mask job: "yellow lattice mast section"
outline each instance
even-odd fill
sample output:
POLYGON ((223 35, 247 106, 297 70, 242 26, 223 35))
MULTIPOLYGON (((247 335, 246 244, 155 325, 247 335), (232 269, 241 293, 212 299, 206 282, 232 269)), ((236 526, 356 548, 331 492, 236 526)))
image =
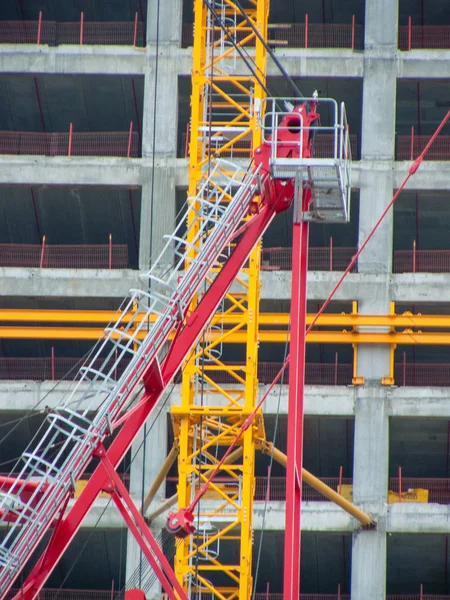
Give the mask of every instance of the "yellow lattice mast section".
MULTIPOLYGON (((189 197, 192 209, 187 223, 194 236, 195 219, 201 210, 197 195, 219 160, 245 159, 245 167, 250 164, 251 150, 261 143, 261 135, 256 114, 265 95, 266 53, 264 45, 257 37, 247 19, 251 21, 263 40, 267 39, 269 0, 249 0, 236 4, 231 0, 212 1, 195 0, 189 177, 189 197)), ((179 443, 179 463, 178 506, 186 507, 201 484, 237 434, 244 420, 255 408, 257 397, 258 334, 260 274, 260 248, 258 244, 219 310, 223 315, 237 317, 235 326, 215 322, 194 351, 183 373, 181 406, 172 408, 174 431, 179 443), (233 364, 222 362, 223 342, 235 332, 244 332, 246 341, 240 360, 233 364)), ((264 437, 262 415, 258 416, 253 427, 242 435, 241 444, 231 455, 211 485, 209 492, 199 506, 195 522, 197 533, 179 542, 175 559, 175 573, 189 594, 213 593, 220 599, 250 600, 252 590, 252 520, 253 510, 255 439, 264 437)), ((210 194, 214 194, 214 185, 220 186, 220 182, 211 184, 210 194)), ((218 167, 226 173, 229 167, 225 164, 218 167)))

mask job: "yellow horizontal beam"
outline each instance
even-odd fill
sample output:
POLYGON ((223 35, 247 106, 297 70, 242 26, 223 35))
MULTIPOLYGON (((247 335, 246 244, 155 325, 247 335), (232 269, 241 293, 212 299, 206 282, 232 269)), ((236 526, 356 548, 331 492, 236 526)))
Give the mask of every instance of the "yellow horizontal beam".
MULTIPOLYGON (((366 327, 440 329, 450 329, 450 315, 416 315, 408 314, 368 315, 340 313, 342 314, 322 314, 317 321, 317 326, 341 327, 345 328, 366 327)), ((96 323, 105 326, 117 318, 117 312, 104 310, 57 310, 35 309, 0 309, 0 322, 9 322, 75 323, 82 324, 96 323)), ((266 313, 262 312, 259 319, 261 326, 289 326, 289 313, 266 313)), ((213 323, 222 322, 227 325, 236 325, 247 319, 247 312, 240 313, 218 314, 213 317, 213 323)), ((307 324, 311 323, 316 314, 310 312, 307 316, 307 324)), ((124 322, 128 322, 132 315, 131 312, 129 317, 125 317, 124 322)), ((151 322, 157 317, 153 316, 151 322)))
MULTIPOLYGON (((403 331, 383 333, 375 332, 339 331, 314 331, 308 333, 307 342, 321 344, 389 344, 406 345, 410 344, 417 345, 450 345, 450 332, 421 332, 403 331)), ((94 341, 100 339, 103 334, 103 329, 92 327, 42 327, 4 326, 0 329, 0 339, 78 340, 89 340, 94 341)), ((260 330, 258 339, 262 343, 285 343, 289 336, 287 330, 260 330)), ((246 331, 237 331, 224 338, 223 343, 246 344, 246 331)), ((212 331, 206 337, 206 341, 211 341, 218 335, 212 331)), ((145 331, 138 335, 139 340, 145 338, 145 331)))

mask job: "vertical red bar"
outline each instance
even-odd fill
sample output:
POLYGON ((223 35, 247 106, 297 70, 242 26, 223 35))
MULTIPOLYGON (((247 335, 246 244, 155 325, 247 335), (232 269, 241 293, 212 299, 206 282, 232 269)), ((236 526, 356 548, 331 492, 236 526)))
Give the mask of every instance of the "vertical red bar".
POLYGON ((417 272, 416 271, 416 240, 414 240, 413 243, 413 273, 417 272))
POLYGON ((341 587, 339 582, 338 587, 338 600, 341 600, 341 587))
POLYGON ((331 236, 330 238, 330 244, 329 263, 329 270, 332 271, 333 271, 333 240, 331 236))
POLYGON ((408 18, 408 51, 410 51, 412 46, 412 20, 410 15, 408 18))
POLYGON ((109 269, 112 269, 112 235, 110 232, 109 237, 109 269))
POLYGON ((401 504, 402 500, 402 469, 399 465, 398 470, 398 477, 399 483, 398 481, 399 495, 399 501, 401 504))
POLYGON ((80 26, 80 37, 79 41, 80 45, 83 45, 84 33, 84 13, 85 12, 81 11, 80 26))
POLYGON ((56 380, 55 379, 55 353, 54 348, 52 345, 51 352, 51 373, 52 381, 56 380))
POLYGON ((412 126, 411 131, 411 142, 410 147, 411 145, 410 152, 410 160, 413 161, 414 159, 414 126, 412 126))
POLYGON ((339 477, 338 494, 341 495, 342 493, 342 486, 343 472, 343 468, 344 467, 340 466, 339 473, 339 477))
POLYGON ((133 47, 134 45, 136 48, 137 43, 137 39, 138 21, 138 14, 136 11, 135 15, 134 26, 133 47))
POLYGON ((40 45, 41 38, 42 20, 42 11, 39 12, 38 24, 37 41, 37 45, 40 45))
POLYGON ((270 501, 270 483, 271 469, 269 464, 267 472, 267 482, 266 497, 267 501, 270 501))
POLYGON ((269 600, 270 587, 270 583, 269 580, 266 584, 266 600, 269 600))
POLYGON ((130 158, 131 154, 132 135, 133 129, 133 123, 131 120, 130 124, 129 135, 127 153, 127 158, 130 158))
POLYGON ((352 18, 352 24, 351 43, 351 49, 354 50, 355 48, 355 16, 353 13, 352 18))
POLYGON ((403 386, 406 386, 406 352, 404 352, 403 355, 403 386))
POLYGON ((336 352, 335 355, 334 375, 334 385, 337 385, 338 381, 338 352, 336 352))
POLYGON ((300 206, 294 205, 294 214, 292 260, 291 324, 289 381, 287 449, 286 488, 286 521, 284 548, 284 573, 283 600, 298 600, 300 589, 300 541, 302 486, 304 390, 305 368, 306 312, 307 274, 308 266, 308 239, 309 231, 308 222, 301 219, 301 215, 296 215, 297 210, 308 211, 311 191, 304 191, 300 206))
POLYGON ((73 125, 74 124, 70 123, 69 129, 69 133, 68 152, 68 156, 70 157, 72 153, 72 147, 73 129, 73 125))
POLYGON ((115 583, 113 578, 111 586, 111 596, 110 600, 114 600, 114 587, 115 583))
POLYGON ((309 18, 307 12, 305 15, 305 48, 308 48, 308 30, 309 18))
POLYGON ((40 264, 40 268, 43 268, 45 252, 46 236, 44 235, 42 239, 41 249, 40 264))

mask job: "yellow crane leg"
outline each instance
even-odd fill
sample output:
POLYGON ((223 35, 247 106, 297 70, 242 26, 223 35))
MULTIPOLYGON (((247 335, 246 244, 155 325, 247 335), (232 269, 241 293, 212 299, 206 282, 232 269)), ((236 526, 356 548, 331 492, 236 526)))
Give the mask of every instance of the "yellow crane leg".
MULTIPOLYGON (((358 508, 305 469, 303 467, 302 472, 303 480, 314 489, 333 502, 359 521, 364 528, 374 528, 376 524, 369 515, 358 508)), ((273 455, 274 460, 286 468, 287 456, 279 450, 270 442, 264 441, 262 448, 263 453, 273 455)))
MULTIPOLYGON (((157 517, 176 504, 179 496, 175 494, 163 503, 154 511, 146 517, 147 522, 150 523, 157 517)), ((225 459, 224 464, 232 464, 243 456, 243 447, 241 446, 229 454, 229 456, 225 459)), ((168 470, 163 474, 164 469, 167 459, 157 477, 157 480, 163 480, 168 470)), ((213 468, 203 472, 206 479, 212 474, 214 469, 213 468)), ((147 498, 155 487, 156 479, 154 484, 153 484, 146 497, 147 498)), ((147 508, 144 501, 144 515, 150 504, 150 501, 147 506, 147 508)))
POLYGON ((178 457, 179 451, 179 444, 177 439, 173 445, 158 474, 153 483, 144 500, 143 507, 143 513, 145 514, 168 473, 170 469, 173 465, 178 457))

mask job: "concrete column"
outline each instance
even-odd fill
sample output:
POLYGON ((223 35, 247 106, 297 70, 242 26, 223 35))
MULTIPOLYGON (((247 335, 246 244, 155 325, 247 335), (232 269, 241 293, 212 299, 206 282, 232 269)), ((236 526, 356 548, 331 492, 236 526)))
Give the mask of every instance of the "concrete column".
POLYGON ((377 522, 377 530, 358 531, 353 537, 351 594, 352 600, 384 600, 386 589, 386 535, 385 531, 386 515, 386 501, 388 482, 389 438, 389 421, 387 410, 386 389, 376 385, 358 389, 355 407, 355 431, 353 489, 354 502, 368 512, 377 522))
MULTIPOLYGON (((164 410, 149 431, 150 424, 146 426, 148 430, 143 430, 134 443, 132 449, 132 461, 130 475, 130 492, 138 507, 142 506, 142 501, 160 469, 167 453, 167 429, 166 412, 164 410)), ((128 532, 127 545, 126 576, 126 587, 138 587, 144 591, 149 600, 158 600, 161 596, 161 585, 154 575, 153 571, 149 569, 148 564, 131 532, 128 532)), ((164 491, 162 487, 154 501, 156 506, 164 499, 164 491)), ((152 529, 152 533, 158 540, 161 536, 161 530, 152 529)))
MULTIPOLYGON (((365 377, 366 385, 358 390, 355 408, 355 431, 353 489, 354 502, 370 513, 377 522, 377 531, 361 531, 354 534, 352 553, 352 579, 351 592, 352 600, 384 600, 386 589, 386 535, 385 531, 389 452, 389 419, 387 413, 387 389, 381 386, 381 378, 389 375, 390 347, 360 346, 358 350, 358 375, 365 377)), ((359 245, 363 243, 393 195, 393 175, 395 143, 396 63, 398 16, 398 3, 393 0, 366 0, 362 132, 362 159, 369 162, 370 168, 360 175, 360 204, 359 245)), ((392 268, 393 215, 391 211, 384 220, 358 261, 358 272, 385 274, 376 289, 367 294, 363 288, 360 292, 359 312, 363 314, 388 314, 390 302, 389 278, 392 268)))
POLYGON ((150 59, 145 71, 144 96, 144 108, 142 134, 142 156, 151 159, 152 166, 148 171, 147 181, 142 187, 141 220, 140 235, 139 266, 142 271, 148 268, 151 256, 155 256, 162 243, 162 236, 173 231, 175 223, 175 160, 177 153, 178 112, 178 86, 177 65, 170 53, 170 47, 166 47, 165 52, 159 59, 157 69, 154 58, 150 59))
POLYGON ((162 43, 169 42, 181 46, 182 10, 182 0, 148 0, 147 25, 147 44, 155 43, 157 39, 162 43))

